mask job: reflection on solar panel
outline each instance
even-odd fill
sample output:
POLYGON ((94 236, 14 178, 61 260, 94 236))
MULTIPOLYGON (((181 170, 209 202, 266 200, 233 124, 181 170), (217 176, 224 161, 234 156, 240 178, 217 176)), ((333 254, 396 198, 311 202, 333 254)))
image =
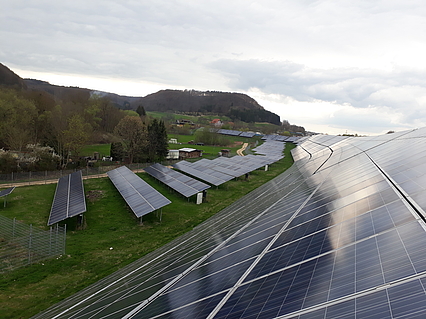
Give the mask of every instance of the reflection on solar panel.
POLYGON ((186 197, 192 196, 209 188, 210 186, 183 174, 173 170, 158 163, 144 169, 150 175, 157 179, 186 197))
POLYGON ((9 188, 8 188, 4 190, 0 191, 0 197, 3 197, 9 195, 15 188, 16 187, 11 187, 9 188))
POLYGON ((58 181, 53 202, 52 205, 49 218, 47 225, 49 226, 71 217, 73 217, 83 213, 86 211, 86 205, 81 171, 78 171, 71 174, 61 177, 58 181))
POLYGON ((171 201, 166 198, 125 166, 122 166, 106 173, 133 212, 137 217, 141 217, 162 207, 171 203, 171 201))
POLYGON ((195 229, 122 270, 40 314, 39 318, 53 317, 57 314, 70 318, 224 318, 426 318, 426 225, 424 220, 426 207, 426 128, 376 137, 339 137, 313 136, 292 151, 296 162, 289 170, 228 207, 195 229))

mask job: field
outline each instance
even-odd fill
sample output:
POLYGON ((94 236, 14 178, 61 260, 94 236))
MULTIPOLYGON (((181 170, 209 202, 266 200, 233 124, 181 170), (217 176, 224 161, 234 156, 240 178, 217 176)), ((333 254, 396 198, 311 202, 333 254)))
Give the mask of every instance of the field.
MULTIPOLYGON (((171 200, 173 203, 163 208, 161 223, 154 213, 144 216, 144 224, 140 225, 108 178, 84 180, 84 184, 87 201, 87 213, 85 213, 85 229, 76 231, 75 219, 67 220, 67 242, 66 255, 2 274, 0 281, 0 318, 28 318, 141 257, 188 231, 244 195, 286 170, 293 162, 289 150, 295 146, 288 144, 285 151, 286 157, 281 161, 271 165, 268 172, 261 170, 253 172, 248 180, 243 179, 230 181, 218 188, 214 187, 208 190, 208 202, 196 206, 194 197, 189 201, 143 173, 138 174, 145 180, 171 200)), ((0 214, 10 218, 16 218, 26 223, 45 229, 56 184, 19 187, 9 196, 7 207, 0 207, 0 214)))

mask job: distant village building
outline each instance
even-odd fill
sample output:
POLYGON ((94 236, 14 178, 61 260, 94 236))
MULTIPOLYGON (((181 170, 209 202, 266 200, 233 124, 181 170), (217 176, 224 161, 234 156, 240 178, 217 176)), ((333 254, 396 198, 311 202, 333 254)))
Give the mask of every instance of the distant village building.
POLYGON ((180 127, 184 127, 182 126, 187 125, 191 127, 192 128, 196 127, 195 126, 195 125, 191 120, 183 119, 179 119, 181 120, 176 120, 176 126, 180 127))
POLYGON ((224 124, 223 123, 220 119, 214 119, 209 123, 212 125, 216 127, 220 127, 224 124))
POLYGON ((196 149, 192 148, 182 148, 180 149, 179 150, 179 159, 196 158, 201 157, 203 151, 201 150, 196 149))
POLYGON ((176 138, 171 138, 168 142, 168 143, 173 144, 178 144, 178 142, 176 138))

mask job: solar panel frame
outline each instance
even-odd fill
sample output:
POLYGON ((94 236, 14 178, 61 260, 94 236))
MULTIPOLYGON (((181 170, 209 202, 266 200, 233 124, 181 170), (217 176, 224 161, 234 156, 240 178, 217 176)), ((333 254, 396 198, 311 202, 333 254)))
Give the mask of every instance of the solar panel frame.
POLYGON ((232 177, 229 179, 223 179, 217 176, 216 172, 211 170, 200 170, 195 168, 191 166, 189 162, 185 161, 181 161, 172 165, 174 167, 179 170, 204 181, 215 186, 218 186, 228 181, 234 177, 232 177))
POLYGON ((15 188, 15 186, 8 188, 4 190, 0 191, 0 197, 3 197, 8 195, 13 192, 13 191, 15 188))
POLYGON ((86 202, 84 192, 84 187, 82 177, 82 172, 81 170, 62 177, 58 181, 47 225, 49 226, 64 220, 81 214, 87 211, 86 202))
POLYGON ((163 207, 171 203, 171 201, 164 196, 125 166, 122 166, 106 173, 121 195, 135 215, 135 216, 139 218, 147 214, 163 207))
POLYGON ((156 163, 144 169, 147 173, 165 184, 181 194, 186 197, 190 197, 211 187, 211 186, 194 179, 188 176, 173 170, 158 163, 156 163))

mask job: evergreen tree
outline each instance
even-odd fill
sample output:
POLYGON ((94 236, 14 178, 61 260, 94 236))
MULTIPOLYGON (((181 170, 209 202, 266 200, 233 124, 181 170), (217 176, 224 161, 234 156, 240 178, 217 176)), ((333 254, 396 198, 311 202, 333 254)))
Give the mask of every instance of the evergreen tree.
POLYGON ((146 112, 143 106, 141 105, 139 105, 136 111, 141 117, 146 116, 146 112))
POLYGON ((150 162, 161 161, 165 159, 167 155, 168 151, 168 142, 167 133, 164 122, 154 119, 148 126, 148 148, 147 146, 148 159, 150 162))

